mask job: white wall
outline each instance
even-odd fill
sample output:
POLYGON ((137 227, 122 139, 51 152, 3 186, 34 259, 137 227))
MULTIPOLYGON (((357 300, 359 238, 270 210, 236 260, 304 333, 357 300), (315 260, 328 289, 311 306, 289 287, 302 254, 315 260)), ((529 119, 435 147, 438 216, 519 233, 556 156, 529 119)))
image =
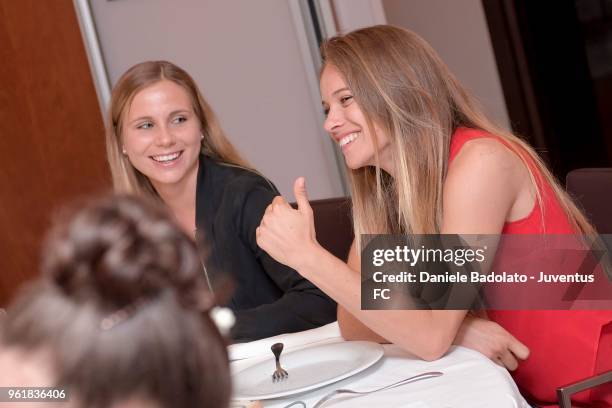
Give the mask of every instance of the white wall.
POLYGON ((130 65, 146 60, 167 59, 186 69, 197 81, 205 97, 209 101, 234 144, 253 165, 274 181, 284 195, 293 200, 292 186, 294 179, 301 175, 306 176, 310 195, 313 199, 343 195, 340 177, 330 141, 322 129, 322 116, 319 106, 314 105, 312 84, 307 81, 308 68, 303 61, 288 0, 183 0, 179 1, 155 0, 103 1, 93 0, 90 3, 103 55, 112 85, 130 65))
POLYGON ((457 77, 479 100, 491 118, 504 126, 509 126, 508 115, 483 8, 480 0, 382 0, 388 23, 409 29, 417 33, 430 43, 457 77))
POLYGON ((381 0, 330 0, 335 13, 337 26, 334 32, 345 33, 364 27, 381 24, 386 24, 385 16, 385 12, 382 5, 381 0))

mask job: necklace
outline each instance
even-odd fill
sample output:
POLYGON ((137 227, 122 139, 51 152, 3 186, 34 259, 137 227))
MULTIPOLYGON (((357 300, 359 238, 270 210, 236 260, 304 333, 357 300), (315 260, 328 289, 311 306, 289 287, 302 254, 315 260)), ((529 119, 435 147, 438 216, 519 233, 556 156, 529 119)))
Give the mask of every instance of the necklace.
MULTIPOLYGON (((199 252, 198 254, 203 270, 204 274, 207 284, 209 290, 214 297, 214 291, 211 282, 203 257, 199 252)), ((201 240, 198 236, 198 230, 197 226, 194 230, 194 236, 196 243, 196 247, 199 245, 197 245, 201 240)))

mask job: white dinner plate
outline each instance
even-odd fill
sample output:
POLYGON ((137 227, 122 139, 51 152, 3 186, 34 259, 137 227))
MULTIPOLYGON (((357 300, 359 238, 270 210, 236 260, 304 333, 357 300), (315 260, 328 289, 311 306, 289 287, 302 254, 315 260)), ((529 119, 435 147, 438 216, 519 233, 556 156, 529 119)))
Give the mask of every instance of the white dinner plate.
POLYGON ((282 367, 290 374, 287 378, 278 382, 272 382, 272 375, 275 369, 275 360, 271 351, 269 359, 256 364, 237 373, 233 376, 234 400, 261 400, 282 397, 315 389, 349 377, 362 371, 374 364, 383 356, 384 352, 382 346, 373 342, 361 341, 344 341, 336 343, 326 344, 283 353, 280 360, 282 367))

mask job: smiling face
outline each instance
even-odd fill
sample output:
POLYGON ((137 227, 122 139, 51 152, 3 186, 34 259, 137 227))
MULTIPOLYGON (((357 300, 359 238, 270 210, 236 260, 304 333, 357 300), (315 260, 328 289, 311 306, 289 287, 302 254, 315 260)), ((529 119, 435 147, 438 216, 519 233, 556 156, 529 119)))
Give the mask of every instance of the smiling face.
POLYGON ((191 98, 184 88, 169 80, 162 80, 143 89, 136 93, 126 114, 123 126, 123 148, 131 164, 139 171, 148 178, 157 191, 161 194, 170 187, 174 189, 182 189, 192 185, 194 189, 197 176, 198 160, 201 148, 201 135, 200 122, 193 109, 191 98))
POLYGON ((343 76, 335 66, 328 64, 324 69, 320 81, 320 90, 324 109, 326 113, 326 119, 324 123, 324 128, 341 148, 347 165, 351 169, 357 169, 362 167, 375 165, 375 144, 377 141, 380 163, 380 167, 390 173, 392 168, 391 163, 389 137, 374 123, 375 136, 370 134, 365 116, 361 109, 354 99, 352 92, 348 87, 343 76))

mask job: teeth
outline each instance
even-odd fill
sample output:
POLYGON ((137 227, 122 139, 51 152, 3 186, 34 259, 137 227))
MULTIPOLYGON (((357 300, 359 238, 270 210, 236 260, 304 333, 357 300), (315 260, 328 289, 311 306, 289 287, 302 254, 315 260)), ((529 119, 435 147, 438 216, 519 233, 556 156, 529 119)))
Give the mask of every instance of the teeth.
POLYGON ((344 146, 353 141, 359 136, 359 133, 352 133, 344 137, 338 142, 340 147, 344 146))
POLYGON ((177 152, 172 154, 164 155, 152 156, 152 157, 155 161, 162 162, 167 162, 172 161, 178 158, 179 157, 181 152, 177 152))

